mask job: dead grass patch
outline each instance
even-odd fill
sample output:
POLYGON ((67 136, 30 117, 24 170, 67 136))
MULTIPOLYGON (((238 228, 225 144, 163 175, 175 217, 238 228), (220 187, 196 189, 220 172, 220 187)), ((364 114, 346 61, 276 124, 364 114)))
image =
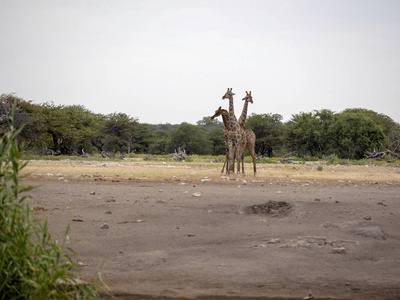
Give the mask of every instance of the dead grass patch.
POLYGON ((245 181, 250 182, 277 182, 299 184, 310 183, 367 184, 387 184, 400 185, 400 168, 383 166, 345 166, 341 165, 331 166, 324 166, 322 171, 317 170, 318 164, 313 165, 273 164, 257 164, 257 176, 253 176, 252 167, 250 163, 245 164, 246 175, 230 175, 228 179, 225 175, 220 173, 223 164, 209 161, 179 163, 175 162, 151 162, 132 160, 101 162, 103 161, 78 161, 64 160, 60 161, 32 160, 23 171, 23 175, 31 179, 86 180, 105 180, 122 181, 126 180, 171 181, 179 181, 196 182, 200 181, 225 182, 245 181))

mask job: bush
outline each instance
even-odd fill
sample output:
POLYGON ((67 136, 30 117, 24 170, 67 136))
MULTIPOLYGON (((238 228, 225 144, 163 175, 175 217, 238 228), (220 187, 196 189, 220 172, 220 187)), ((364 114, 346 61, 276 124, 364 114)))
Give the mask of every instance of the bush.
POLYGON ((9 131, 0 138, 0 299, 69 299, 73 298, 88 299, 98 299, 98 294, 91 285, 78 284, 77 279, 73 273, 75 265, 69 256, 63 253, 63 249, 59 241, 51 241, 51 236, 48 231, 46 222, 42 226, 31 214, 31 209, 25 201, 28 196, 21 197, 20 194, 29 191, 33 187, 24 187, 20 185, 19 171, 28 163, 21 163, 21 156, 16 143, 16 138, 21 129, 14 131, 12 125, 9 131))
POLYGON ((332 165, 335 164, 336 161, 338 161, 338 159, 337 155, 333 154, 330 155, 322 158, 325 160, 326 160, 326 164, 328 165, 332 165))

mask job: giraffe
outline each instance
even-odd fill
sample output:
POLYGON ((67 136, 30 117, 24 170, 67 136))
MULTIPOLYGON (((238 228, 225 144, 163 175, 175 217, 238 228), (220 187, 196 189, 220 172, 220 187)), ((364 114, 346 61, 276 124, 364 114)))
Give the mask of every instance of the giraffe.
POLYGON ((251 103, 253 103, 252 94, 251 96, 251 91, 248 93, 246 90, 246 95, 242 100, 246 101, 245 102, 243 108, 242 113, 240 117, 238 122, 241 127, 244 127, 245 122, 247 117, 248 105, 249 101, 251 103))
MULTIPOLYGON (((254 132, 249 128, 245 128, 245 123, 247 116, 248 106, 248 102, 253 103, 253 99, 251 93, 251 91, 247 92, 246 90, 246 96, 241 100, 245 101, 241 115, 238 122, 240 127, 244 129, 245 133, 245 137, 246 143, 245 148, 247 148, 251 156, 253 161, 253 165, 254 175, 256 175, 256 159, 255 146, 255 142, 256 138, 254 132)), ((242 163, 242 167, 243 169, 243 165, 242 163)), ((244 174, 244 169, 243 172, 244 174)))
POLYGON ((223 95, 222 99, 229 99, 229 122, 228 141, 228 153, 227 170, 227 174, 234 171, 235 157, 237 161, 237 172, 240 173, 240 162, 242 158, 242 153, 244 150, 245 143, 244 138, 244 130, 240 127, 234 112, 233 95, 236 95, 232 92, 232 88, 228 88, 226 93, 223 95))
MULTIPOLYGON (((228 160, 228 153, 229 149, 228 145, 229 141, 228 133, 230 129, 229 126, 230 126, 229 119, 229 115, 228 111, 219 107, 215 112, 215 114, 210 118, 213 119, 219 116, 222 116, 223 121, 225 128, 223 131, 224 141, 225 141, 226 153, 226 159, 222 168, 221 173, 223 173, 228 160)), ((256 163, 255 144, 255 140, 256 140, 254 132, 249 128, 244 127, 245 138, 246 140, 246 144, 245 148, 248 149, 249 153, 250 153, 253 159, 253 163, 254 175, 256 175, 256 163)), ((242 172, 244 175, 244 163, 242 158, 242 172)))

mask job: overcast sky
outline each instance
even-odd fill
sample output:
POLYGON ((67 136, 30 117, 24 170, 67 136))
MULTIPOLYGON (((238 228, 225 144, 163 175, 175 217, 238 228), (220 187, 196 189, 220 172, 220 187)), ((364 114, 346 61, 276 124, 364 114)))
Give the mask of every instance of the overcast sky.
POLYGON ((240 116, 246 91, 252 91, 254 103, 249 105, 249 114, 275 113, 282 115, 286 122, 293 114, 323 109, 339 112, 347 108, 367 108, 387 115, 400 123, 400 1, 340 0, 262 0, 258 1, 244 0, 112 0, 64 0, 0 0, 0 93, 15 93, 18 97, 38 103, 51 102, 64 105, 81 104, 92 112, 106 114, 122 111, 144 123, 165 123, 178 124, 185 122, 195 124, 205 116, 211 116, 219 106, 228 109, 228 101, 221 99, 227 88, 233 88, 236 115, 240 116))

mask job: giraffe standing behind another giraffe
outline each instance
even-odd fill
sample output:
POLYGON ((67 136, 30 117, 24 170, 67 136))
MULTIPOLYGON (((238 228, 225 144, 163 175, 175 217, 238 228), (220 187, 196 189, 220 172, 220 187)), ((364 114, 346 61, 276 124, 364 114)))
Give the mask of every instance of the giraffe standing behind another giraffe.
POLYGON ((228 149, 227 174, 234 172, 235 158, 237 161, 237 172, 240 173, 240 162, 243 156, 242 153, 244 151, 245 143, 244 137, 245 138, 244 130, 240 126, 234 113, 233 95, 236 95, 232 92, 232 88, 228 88, 222 99, 229 99, 229 131, 227 132, 228 138, 228 149))
MULTIPOLYGON (((255 145, 256 137, 254 133, 250 128, 246 128, 245 126, 245 122, 247 118, 248 104, 249 102, 253 104, 253 99, 251 93, 251 91, 247 92, 246 90, 246 96, 241 100, 245 101, 241 115, 238 122, 240 127, 244 129, 245 135, 245 142, 246 140, 245 148, 247 148, 252 158, 253 162, 253 167, 254 175, 256 175, 256 158, 255 145)), ((244 171, 243 162, 242 164, 242 171, 244 175, 244 171)), ((244 157, 244 152, 243 155, 244 157)))

